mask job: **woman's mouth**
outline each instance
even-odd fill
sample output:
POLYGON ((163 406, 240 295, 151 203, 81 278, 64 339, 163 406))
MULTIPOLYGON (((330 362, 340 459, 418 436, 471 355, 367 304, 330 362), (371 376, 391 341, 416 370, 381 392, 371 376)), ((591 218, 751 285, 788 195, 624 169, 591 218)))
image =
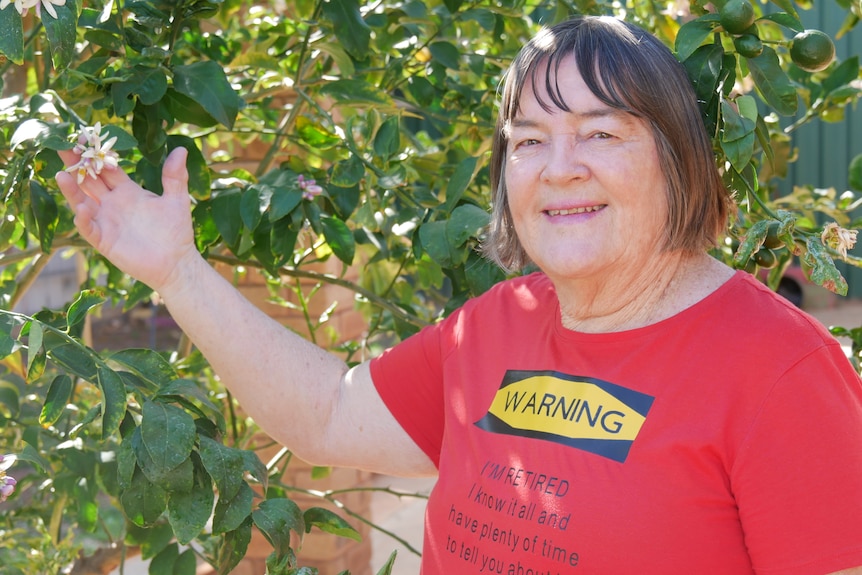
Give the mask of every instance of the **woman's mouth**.
POLYGON ((604 208, 604 205, 596 205, 592 206, 580 207, 564 209, 550 209, 545 211, 546 214, 550 216, 561 216, 577 214, 589 213, 598 211, 604 208))

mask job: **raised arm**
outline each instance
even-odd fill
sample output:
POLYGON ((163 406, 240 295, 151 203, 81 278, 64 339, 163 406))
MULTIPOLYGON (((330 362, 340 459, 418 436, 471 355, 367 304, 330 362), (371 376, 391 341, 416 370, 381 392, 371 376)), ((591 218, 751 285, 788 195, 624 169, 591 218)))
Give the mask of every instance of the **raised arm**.
MULTIPOLYGON (((434 465, 407 435, 386 408, 373 385, 367 363, 348 369, 343 361, 288 330, 255 307, 205 261, 195 248, 187 187, 186 151, 179 147, 165 160, 162 197, 142 189, 120 169, 104 169, 98 178, 86 177, 79 186, 75 177, 65 171, 57 174, 58 185, 75 212, 75 223, 82 236, 120 269, 145 283, 161 294, 172 316, 210 362, 216 372, 252 418, 275 439, 292 449, 298 456, 312 463, 356 467, 397 475, 434 475, 434 465)), ((67 165, 78 161, 73 152, 62 153, 67 165)))

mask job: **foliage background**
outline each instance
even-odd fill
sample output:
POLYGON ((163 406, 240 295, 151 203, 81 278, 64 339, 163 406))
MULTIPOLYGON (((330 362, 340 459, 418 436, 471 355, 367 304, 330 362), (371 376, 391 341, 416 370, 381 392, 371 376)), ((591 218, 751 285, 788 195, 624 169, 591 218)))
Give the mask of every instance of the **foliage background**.
MULTIPOLYGON (((859 56, 836 60, 823 72, 807 73, 791 63, 788 47, 812 2, 754 2, 764 53, 749 58, 739 55, 715 13, 725 2, 541 0, 438 0, 418 1, 298 0, 261 5, 241 0, 67 0, 54 17, 32 10, 22 18, 11 4, 0 12, 0 46, 3 95, 0 104, 0 190, 4 199, 0 233, 2 276, 0 423, 3 451, 18 454, 18 491, 0 515, 0 573, 56 573, 77 568, 98 548, 125 547, 152 560, 151 573, 192 573, 200 556, 226 574, 243 557, 253 528, 261 531, 273 545, 270 573, 299 573, 289 535, 317 527, 341 536, 356 536, 346 523, 322 509, 299 510, 280 481, 288 457, 263 465, 254 452, 255 424, 239 416, 231 398, 187 340, 174 351, 90 349, 83 338, 87 315, 104 302, 128 309, 152 297, 151 289, 124 276, 78 239, 52 177, 62 166, 56 151, 71 148, 78 129, 101 122, 117 137, 122 167, 147 188, 159 194, 161 165, 168 151, 180 145, 188 149, 197 243, 204 256, 241 274, 254 267, 266 273, 274 294, 293 289, 307 336, 356 362, 413 333, 505 277, 477 252, 490 201, 487 167, 499 77, 519 46, 539 28, 575 13, 616 14, 653 31, 679 54, 698 92, 719 164, 740 208, 716 257, 763 275, 774 288, 787 267, 799 262, 813 281, 843 293, 847 285, 833 262, 839 253, 821 242, 822 223, 832 220, 852 229, 857 192, 862 190, 862 158, 846 166, 850 190, 821 190, 818 182, 797 182, 790 190, 781 181, 796 158, 791 134, 812 121, 841 122, 861 92, 859 56), (25 316, 13 310, 53 254, 83 253, 87 272, 78 297, 62 309, 25 316), (328 313, 312 317, 308 303, 325 283, 351 288, 369 327, 360 339, 342 343, 327 323, 328 313), (314 179, 325 191, 311 200, 303 197, 298 176, 314 179), (253 167, 235 161, 249 149, 261 151, 253 167), (320 272, 323 262, 337 262, 341 274, 320 272)), ((859 0, 836 0, 843 24, 829 33, 837 38, 854 32, 862 12, 859 0)), ((862 342, 859 328, 842 331, 862 342)))

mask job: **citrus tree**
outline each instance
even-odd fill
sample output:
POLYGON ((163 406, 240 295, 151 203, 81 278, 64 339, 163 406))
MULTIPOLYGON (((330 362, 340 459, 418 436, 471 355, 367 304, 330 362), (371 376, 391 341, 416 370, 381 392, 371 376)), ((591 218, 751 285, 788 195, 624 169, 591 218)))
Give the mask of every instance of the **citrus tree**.
MULTIPOLYGON (((3 440, 0 573, 84 572, 85 564, 138 552, 151 561, 150 573, 192 574, 201 557, 226 574, 242 559, 255 528, 272 544, 268 573, 311 573, 298 564, 291 539, 317 527, 338 536, 357 536, 347 522, 322 508, 298 509, 281 479, 285 458, 264 465, 253 450, 255 430, 187 341, 172 351, 91 348, 84 337, 87 316, 105 302, 128 309, 152 297, 151 289, 126 277, 79 240, 52 178, 63 166, 56 152, 81 146, 103 162, 115 162, 146 188, 159 194, 161 166, 170 149, 187 148, 197 247, 207 258, 237 272, 257 268, 268 277, 274 294, 293 289, 310 338, 326 345, 339 339, 306 305, 323 284, 351 288, 368 327, 361 339, 336 344, 350 362, 414 333, 505 277, 477 252, 489 215, 488 161, 499 78, 516 51, 538 28, 577 13, 618 15, 649 29, 673 49, 691 77, 724 179, 739 209, 716 256, 739 268, 769 270, 764 279, 775 288, 787 267, 798 261, 812 281, 843 294, 848 288, 833 260, 860 261, 846 252, 854 243, 853 191, 824 193, 815 182, 798 182, 792 193, 778 193, 789 163, 795 160, 791 135, 810 121, 841 121, 860 93, 858 56, 837 60, 833 41, 852 32, 862 13, 858 0, 836 3, 847 17, 838 31, 806 30, 802 17, 811 3, 775 0, 767 4, 742 0, 681 2, 561 0, 438 0, 416 1, 303 0, 259 5, 241 0, 2 0, 0 11, 0 69, 4 83, 0 109, 0 180, 4 201, 0 232, 3 309, 0 313, 0 434, 3 440), (87 274, 78 295, 63 308, 23 316, 15 307, 52 255, 82 253, 87 274), (251 166, 237 162, 250 150, 260 152, 251 166), (335 273, 319 271, 323 262, 336 262, 335 273)), ((862 158, 848 166, 850 187, 862 190, 862 158)), ((84 177, 99 164, 77 166, 84 177)))

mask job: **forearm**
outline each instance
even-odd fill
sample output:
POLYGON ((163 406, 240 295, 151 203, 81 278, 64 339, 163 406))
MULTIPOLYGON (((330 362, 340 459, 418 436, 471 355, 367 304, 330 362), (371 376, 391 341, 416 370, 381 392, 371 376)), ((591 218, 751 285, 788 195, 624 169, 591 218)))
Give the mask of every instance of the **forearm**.
POLYGON ((213 268, 196 254, 176 270, 168 285, 158 290, 173 318, 208 360, 222 381, 246 411, 267 433, 305 458, 315 459, 326 450, 321 443, 334 412, 343 377, 348 368, 344 362, 282 326, 253 305, 213 268))

